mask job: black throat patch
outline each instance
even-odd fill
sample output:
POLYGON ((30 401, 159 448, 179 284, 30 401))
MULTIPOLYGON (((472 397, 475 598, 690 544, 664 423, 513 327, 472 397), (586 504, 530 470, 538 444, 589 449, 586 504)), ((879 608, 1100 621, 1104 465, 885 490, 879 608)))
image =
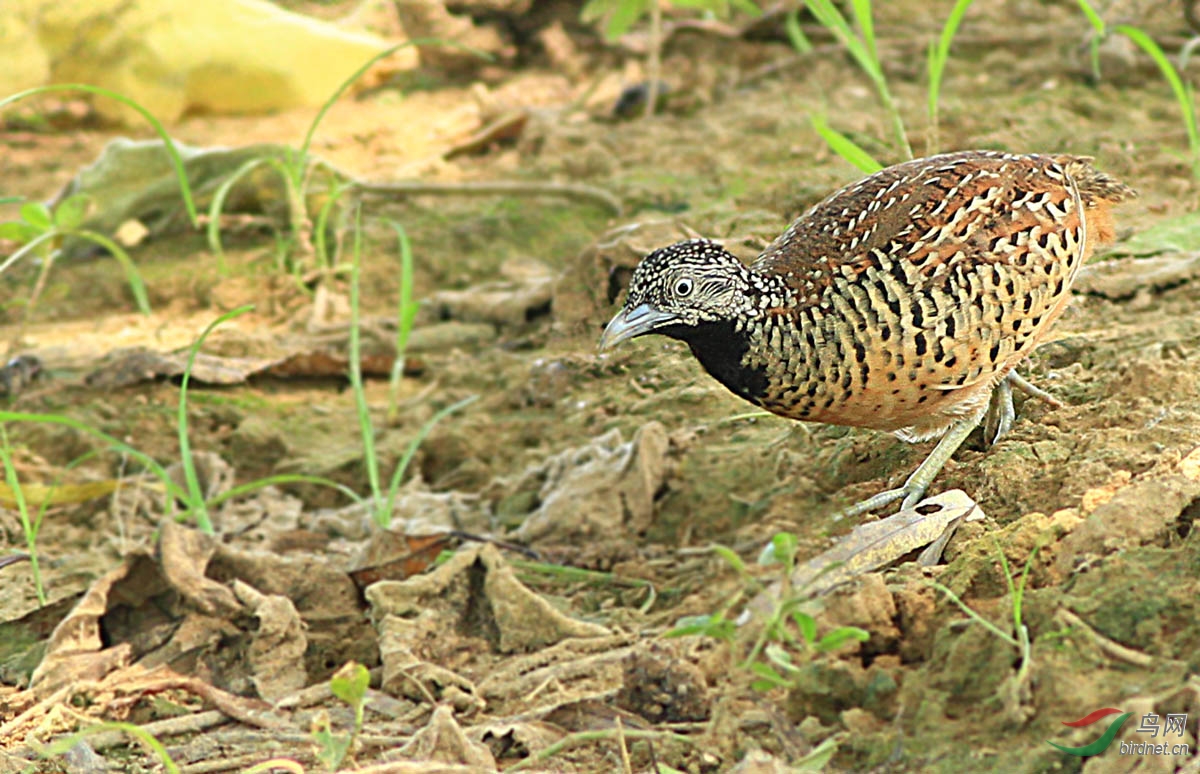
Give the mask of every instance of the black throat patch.
POLYGON ((660 328, 656 332, 687 343, 694 354, 706 371, 736 395, 758 405, 766 392, 768 379, 764 370, 743 366, 743 359, 749 348, 749 336, 745 331, 737 332, 733 321, 721 321, 691 326, 677 325, 660 328))

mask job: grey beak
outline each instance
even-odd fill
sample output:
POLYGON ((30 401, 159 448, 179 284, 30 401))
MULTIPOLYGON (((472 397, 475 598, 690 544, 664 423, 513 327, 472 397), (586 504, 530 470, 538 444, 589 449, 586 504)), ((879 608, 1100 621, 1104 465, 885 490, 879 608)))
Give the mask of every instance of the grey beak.
POLYGON ((678 320, 676 315, 656 309, 648 304, 643 303, 631 308, 624 308, 608 323, 600 339, 599 349, 603 350, 631 338, 650 333, 662 326, 678 320))

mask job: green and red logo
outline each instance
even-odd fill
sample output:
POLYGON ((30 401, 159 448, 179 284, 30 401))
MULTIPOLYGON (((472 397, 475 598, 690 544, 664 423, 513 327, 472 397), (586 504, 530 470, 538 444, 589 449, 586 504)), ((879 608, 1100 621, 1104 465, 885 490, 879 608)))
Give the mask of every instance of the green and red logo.
POLYGON ((1047 740, 1049 744, 1065 753, 1080 757, 1094 756, 1103 752, 1109 747, 1124 723, 1133 713, 1126 712, 1113 708, 1104 708, 1093 711, 1084 717, 1077 720, 1062 723, 1068 727, 1079 728, 1091 725, 1111 715, 1120 715, 1109 723, 1108 727, 1101 736, 1089 744, 1077 747, 1069 747, 1047 740))

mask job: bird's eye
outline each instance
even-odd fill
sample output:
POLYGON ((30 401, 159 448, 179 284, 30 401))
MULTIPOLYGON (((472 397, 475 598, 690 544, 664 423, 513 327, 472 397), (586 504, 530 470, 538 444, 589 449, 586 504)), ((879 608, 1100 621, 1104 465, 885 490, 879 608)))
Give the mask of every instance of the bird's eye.
POLYGON ((693 289, 693 283, 691 279, 686 277, 684 277, 677 280, 674 287, 674 292, 676 296, 681 298, 689 296, 693 289))

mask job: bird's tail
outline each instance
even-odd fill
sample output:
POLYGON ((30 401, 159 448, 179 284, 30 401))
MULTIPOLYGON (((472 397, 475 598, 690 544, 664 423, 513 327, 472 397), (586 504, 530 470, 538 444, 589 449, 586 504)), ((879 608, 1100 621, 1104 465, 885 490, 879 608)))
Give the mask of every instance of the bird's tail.
POLYGON ((1097 170, 1092 164, 1093 157, 1061 155, 1054 158, 1074 181, 1080 193, 1085 207, 1092 208, 1101 203, 1115 204, 1137 196, 1136 191, 1105 172, 1097 170))

